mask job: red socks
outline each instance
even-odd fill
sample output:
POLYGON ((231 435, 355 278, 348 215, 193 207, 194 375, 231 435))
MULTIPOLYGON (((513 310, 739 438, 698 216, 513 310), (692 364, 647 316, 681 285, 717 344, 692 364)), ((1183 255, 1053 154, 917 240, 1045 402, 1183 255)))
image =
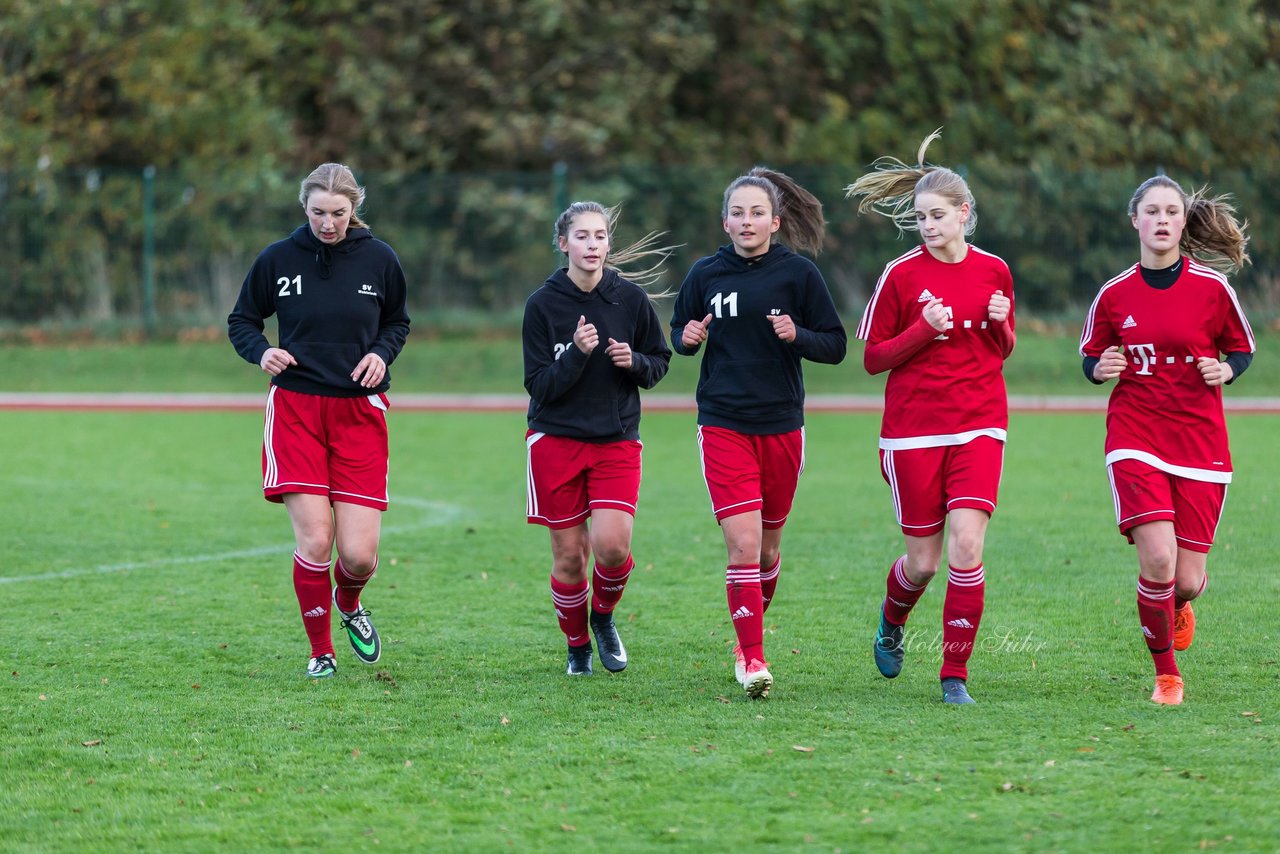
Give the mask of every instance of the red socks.
POLYGON ((773 597, 777 586, 781 563, 781 554, 770 569, 761 571, 760 578, 762 598, 762 606, 763 612, 767 612, 768 608, 773 597))
POLYGON ((331 600, 330 567, 328 563, 321 564, 307 561, 295 552, 293 558, 293 578, 295 591, 302 615, 303 624, 311 645, 312 657, 334 653, 331 634, 330 604, 331 600))
POLYGON ((587 631, 588 621, 588 582, 585 578, 580 584, 566 584, 551 576, 552 601, 561 630, 565 635, 569 646, 580 647, 591 642, 587 631))
POLYGON ((983 612, 985 587, 983 565, 970 569, 959 569, 950 566, 946 595, 943 608, 943 662, 940 673, 940 679, 953 678, 967 679, 967 662, 972 654, 974 643, 983 612))
POLYGON ((634 567, 634 559, 629 553, 623 564, 615 567, 602 566, 597 561, 593 567, 591 609, 601 613, 612 613, 622 596, 631 571, 634 567))
POLYGON ((884 619, 892 625, 904 625, 911 610, 927 588, 927 584, 913 585, 907 580, 904 570, 906 555, 904 554, 893 563, 886 579, 886 598, 883 604, 884 619))
POLYGON ((1157 675, 1180 675, 1174 656, 1173 645, 1174 580, 1159 582, 1148 580, 1139 575, 1137 587, 1137 608, 1143 634, 1153 659, 1157 675))
POLYGON ((359 609, 360 594, 377 569, 379 558, 375 555, 372 569, 367 576, 359 577, 349 574, 341 560, 337 561, 334 574, 336 585, 336 601, 339 609, 349 614, 359 609))
POLYGON ((763 645, 763 601, 760 568, 758 564, 739 566, 731 565, 726 568, 726 582, 728 605, 739 645, 747 662, 755 659, 764 662, 763 645))

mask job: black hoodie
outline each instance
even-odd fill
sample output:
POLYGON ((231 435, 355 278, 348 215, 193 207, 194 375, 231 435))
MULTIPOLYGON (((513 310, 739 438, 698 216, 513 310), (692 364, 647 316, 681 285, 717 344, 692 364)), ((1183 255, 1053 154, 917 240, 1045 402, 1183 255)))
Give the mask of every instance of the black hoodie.
POLYGON ((526 301, 523 325, 524 385, 531 398, 528 411, 528 426, 533 430, 584 441, 605 442, 638 439, 641 408, 638 388, 653 388, 667 372, 671 354, 665 343, 663 329, 645 290, 607 268, 597 286, 590 292, 581 291, 562 268, 551 275, 526 301), (581 316, 597 328, 600 342, 590 355, 583 353, 572 341, 581 316), (632 347, 632 368, 626 371, 615 366, 606 352, 609 337, 632 347))
POLYGON ((712 314, 697 389, 698 423, 756 435, 777 434, 799 429, 804 423, 804 386, 800 359, 832 364, 839 364, 846 354, 847 336, 821 273, 810 260, 774 243, 766 254, 751 258, 740 257, 731 245, 721 247, 715 255, 702 258, 691 267, 676 297, 671 324, 671 339, 677 354, 692 355, 701 347, 685 348, 681 342, 685 324, 712 314), (797 328, 794 342, 784 342, 776 336, 768 315, 789 315, 797 328))
POLYGON ((368 228, 353 228, 334 246, 319 241, 307 225, 302 225, 286 239, 271 244, 259 255, 245 279, 235 307, 228 318, 228 335, 235 349, 245 359, 256 366, 271 344, 263 333, 265 318, 277 314, 280 346, 298 361, 271 380, 273 384, 296 392, 335 397, 355 397, 384 392, 390 386, 390 370, 377 388, 364 388, 350 376, 364 355, 375 352, 389 367, 401 350, 408 334, 409 318, 406 309, 406 280, 396 255, 389 245, 374 238, 368 228))

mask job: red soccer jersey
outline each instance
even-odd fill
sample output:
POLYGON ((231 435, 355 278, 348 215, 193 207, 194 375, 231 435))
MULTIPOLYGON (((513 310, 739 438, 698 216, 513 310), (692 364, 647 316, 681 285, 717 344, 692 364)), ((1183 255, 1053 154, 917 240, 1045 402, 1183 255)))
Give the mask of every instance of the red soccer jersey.
POLYGON ((1254 337, 1235 293, 1223 275, 1187 257, 1183 272, 1170 288, 1162 290, 1147 285, 1137 264, 1104 285, 1091 305, 1081 334, 1080 355, 1098 357, 1110 346, 1123 345, 1130 362, 1110 395, 1107 418, 1106 460, 1136 459, 1178 476, 1227 484, 1231 479, 1231 462, 1220 387, 1207 387, 1196 364, 1199 357, 1219 358, 1222 353, 1255 351, 1254 337))
MULTIPOLYGON (((942 299, 948 318, 947 330, 899 365, 890 369, 886 385, 880 447, 891 450, 963 444, 982 434, 1005 441, 1008 422, 1007 396, 1002 370, 1007 351, 987 313, 990 298, 997 290, 1013 300, 1013 282, 1008 266, 1001 258, 970 245, 963 261, 952 264, 938 260, 920 245, 888 264, 878 282, 856 333, 870 346, 890 340, 920 321, 924 306, 935 297, 942 299)), ((1007 324, 1013 329, 1012 305, 1007 324)))

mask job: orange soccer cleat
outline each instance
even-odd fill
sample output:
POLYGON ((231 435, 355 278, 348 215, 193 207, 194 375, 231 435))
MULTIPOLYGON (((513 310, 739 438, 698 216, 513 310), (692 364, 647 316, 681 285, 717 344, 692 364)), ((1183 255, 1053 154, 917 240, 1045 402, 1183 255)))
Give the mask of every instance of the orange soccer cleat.
POLYGON ((1179 705, 1183 702, 1184 686, 1182 677, 1170 674, 1158 674, 1156 678, 1155 687, 1151 699, 1154 703, 1169 705, 1179 705))
POLYGON ((773 683, 773 679, 767 668, 767 663, 752 658, 747 665, 742 683, 748 697, 755 699, 762 699, 767 697, 773 683))
POLYGON ((735 644, 733 648, 733 653, 735 660, 735 677, 739 684, 744 684, 746 673, 747 662, 741 648, 740 644, 735 644))
POLYGON ((1176 651, 1182 651, 1188 649, 1193 641, 1196 625, 1195 615, 1191 603, 1187 602, 1185 606, 1174 611, 1173 646, 1176 651))

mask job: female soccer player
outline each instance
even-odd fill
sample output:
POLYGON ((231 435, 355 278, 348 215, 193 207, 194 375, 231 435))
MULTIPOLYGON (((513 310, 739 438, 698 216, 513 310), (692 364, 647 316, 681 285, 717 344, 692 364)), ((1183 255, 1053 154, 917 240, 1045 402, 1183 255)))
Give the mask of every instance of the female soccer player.
POLYGON ((884 677, 895 678, 902 669, 904 626, 910 612, 939 568, 945 528, 949 572, 943 615, 941 683, 944 703, 972 704, 966 685, 970 657, 984 607, 983 545, 990 517, 996 507, 1008 421, 1002 365, 1015 346, 1012 279, 1005 261, 966 242, 976 226, 975 200, 965 180, 953 170, 924 163, 925 150, 940 135, 937 131, 922 142, 915 167, 887 157, 846 189, 847 197, 861 196, 859 212, 874 210, 892 218, 902 232, 916 228, 924 242, 889 263, 879 279, 856 334, 865 341, 864 366, 871 375, 889 371, 879 445, 882 470, 905 541, 905 552, 890 568, 873 651, 875 663, 884 677))
POLYGON ((1105 452, 1119 530, 1136 548, 1139 566, 1137 605, 1142 632, 1155 665, 1154 703, 1180 705, 1185 687, 1173 653, 1190 647, 1196 623, 1190 602, 1202 593, 1207 582, 1206 565, 1232 473, 1221 387, 1237 378, 1250 364, 1255 347, 1253 334, 1235 293, 1222 273, 1246 264, 1246 234, 1226 196, 1208 197, 1205 189, 1189 196, 1174 180, 1160 174, 1140 184, 1127 208, 1140 243, 1140 262, 1103 285, 1085 318, 1080 347, 1085 375, 1096 384, 1117 380, 1108 404, 1105 452))
POLYGON ((267 246, 253 263, 228 321, 229 337, 238 354, 273 377, 267 400, 262 460, 265 498, 286 506, 298 545, 293 557, 294 586, 312 653, 305 674, 313 679, 333 676, 336 670, 329 602, 337 609, 358 659, 371 665, 381 657, 380 639, 359 596, 377 567, 381 517, 388 504, 387 390, 390 384, 388 368, 403 347, 409 329, 405 277, 392 247, 374 238, 357 214, 366 194, 347 166, 328 162, 316 168, 302 183, 299 198, 309 221, 285 239, 267 246), (273 347, 263 333, 265 317, 277 315, 280 344, 273 347), (329 575, 335 539, 338 555, 333 587, 329 575))
MULTIPOLYGON (((575 202, 556 219, 554 240, 568 264, 554 272, 526 302, 523 325, 524 384, 529 394, 527 445, 528 522, 549 528, 553 563, 550 580, 553 606, 568 645, 567 674, 591 675, 592 649, 587 628, 589 621, 603 666, 611 672, 623 671, 629 660, 612 618, 633 567, 631 540, 641 478, 640 388, 652 388, 667 374, 671 354, 647 292, 617 268, 646 255, 667 256, 667 249, 651 249, 654 234, 612 256, 610 250, 616 210, 591 202, 575 202), (595 558, 589 586, 588 565, 595 558)), ((647 283, 657 277, 660 263, 634 276, 647 283)))
POLYGON ((763 652, 763 615, 773 597, 781 567, 781 535, 804 463, 804 390, 801 359, 837 365, 846 355, 846 334, 822 275, 811 261, 774 241, 775 233, 801 251, 819 252, 825 228, 820 201, 784 174, 758 166, 732 182, 723 193, 722 221, 731 243, 692 265, 680 289, 673 309, 671 339, 677 353, 690 356, 706 345, 697 387, 698 435, 704 477, 728 552, 726 575, 728 606, 738 642, 734 649, 735 675, 750 698, 766 697, 773 681, 763 652))

